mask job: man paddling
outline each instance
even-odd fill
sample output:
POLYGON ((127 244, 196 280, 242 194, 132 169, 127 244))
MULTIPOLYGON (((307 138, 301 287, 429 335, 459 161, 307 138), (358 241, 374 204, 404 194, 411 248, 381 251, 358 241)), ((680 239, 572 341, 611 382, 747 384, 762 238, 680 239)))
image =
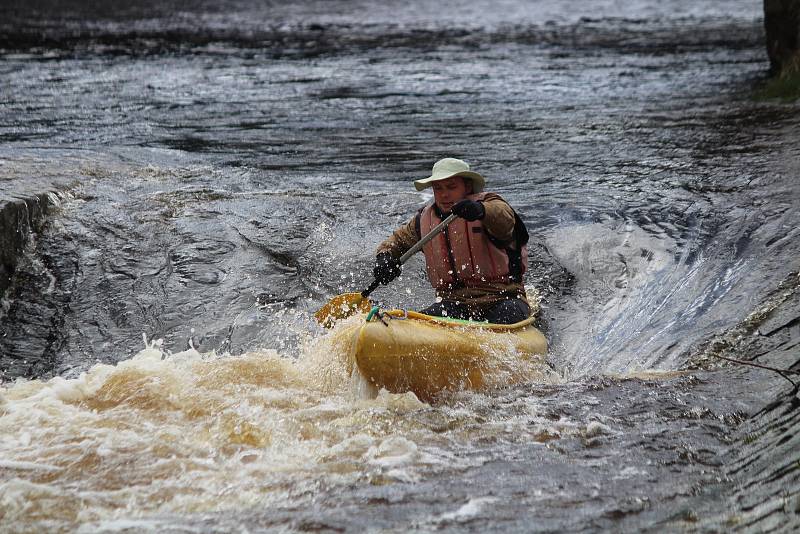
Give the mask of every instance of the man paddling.
POLYGON ((420 210, 378 247, 374 270, 375 280, 385 285, 401 274, 400 257, 450 213, 459 217, 423 247, 428 277, 437 294, 437 302, 421 311, 425 314, 508 324, 525 320, 531 314, 522 279, 528 266, 527 251, 528 233, 521 218, 499 195, 483 191, 486 179, 478 173, 472 171, 466 162, 451 157, 436 161, 429 177, 414 181, 417 191, 433 187, 434 200, 420 210))

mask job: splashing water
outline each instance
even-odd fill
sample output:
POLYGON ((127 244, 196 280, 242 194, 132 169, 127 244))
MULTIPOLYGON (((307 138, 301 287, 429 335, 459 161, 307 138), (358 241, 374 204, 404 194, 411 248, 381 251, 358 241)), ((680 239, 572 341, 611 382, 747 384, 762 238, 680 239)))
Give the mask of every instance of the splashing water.
MULTIPOLYGON (((329 333, 305 344, 296 360, 273 351, 251 352, 238 356, 199 353, 193 349, 168 355, 156 341, 130 359, 113 366, 99 364, 75 379, 54 378, 47 382, 21 380, 0 389, 0 499, 3 521, 28 527, 72 529, 78 525, 101 525, 117 519, 245 509, 312 501, 320 486, 336 487, 365 481, 378 485, 383 480, 415 480, 421 474, 471 465, 475 460, 457 457, 481 419, 466 406, 432 406, 419 401, 413 393, 393 394, 382 391, 373 399, 361 398, 365 390, 351 371, 347 349, 359 320, 353 317, 329 333)), ((454 393, 451 399, 481 398, 480 393, 454 393)), ((488 436, 497 433, 496 422, 479 431, 488 436)), ((521 427, 520 439, 537 431, 521 427)))

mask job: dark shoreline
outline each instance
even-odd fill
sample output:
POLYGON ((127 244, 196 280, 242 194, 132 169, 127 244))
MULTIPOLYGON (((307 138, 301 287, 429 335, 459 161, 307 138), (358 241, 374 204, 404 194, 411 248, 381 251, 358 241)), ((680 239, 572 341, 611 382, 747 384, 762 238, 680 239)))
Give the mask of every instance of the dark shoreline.
POLYGON ((734 50, 752 49, 763 41, 762 25, 746 21, 679 19, 671 21, 672 26, 661 23, 654 25, 646 21, 610 19, 584 19, 575 24, 509 25, 497 28, 460 28, 410 29, 389 25, 329 25, 312 24, 296 27, 224 29, 191 26, 152 30, 147 28, 65 27, 56 23, 37 26, 8 26, 0 35, 0 55, 31 54, 30 59, 43 61, 67 57, 114 56, 136 57, 167 54, 233 55, 275 59, 303 59, 351 54, 365 54, 397 49, 435 52, 442 47, 458 46, 476 50, 493 45, 557 47, 590 54, 600 50, 621 51, 634 54, 669 54, 708 50, 709 46, 734 50), (700 23, 707 30, 701 34, 693 28, 700 23))

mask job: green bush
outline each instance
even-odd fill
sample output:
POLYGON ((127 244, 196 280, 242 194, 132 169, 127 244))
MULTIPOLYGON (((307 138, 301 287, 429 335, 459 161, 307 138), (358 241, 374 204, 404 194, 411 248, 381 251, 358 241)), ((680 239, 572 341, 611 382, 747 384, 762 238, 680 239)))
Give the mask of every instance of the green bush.
POLYGON ((786 101, 792 101, 800 98, 800 57, 797 57, 794 61, 784 67, 780 75, 774 77, 766 81, 762 87, 757 91, 756 98, 760 100, 775 99, 780 99, 786 101))

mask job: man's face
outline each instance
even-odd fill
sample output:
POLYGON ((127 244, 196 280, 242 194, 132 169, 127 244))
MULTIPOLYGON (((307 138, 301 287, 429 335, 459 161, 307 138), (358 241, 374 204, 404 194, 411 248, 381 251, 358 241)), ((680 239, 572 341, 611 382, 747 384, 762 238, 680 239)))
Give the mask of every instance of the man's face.
POLYGON ((467 195, 471 194, 471 184, 461 176, 456 176, 443 180, 434 182, 432 186, 434 193, 434 201, 442 212, 449 212, 452 206, 461 200, 465 199, 467 195))

